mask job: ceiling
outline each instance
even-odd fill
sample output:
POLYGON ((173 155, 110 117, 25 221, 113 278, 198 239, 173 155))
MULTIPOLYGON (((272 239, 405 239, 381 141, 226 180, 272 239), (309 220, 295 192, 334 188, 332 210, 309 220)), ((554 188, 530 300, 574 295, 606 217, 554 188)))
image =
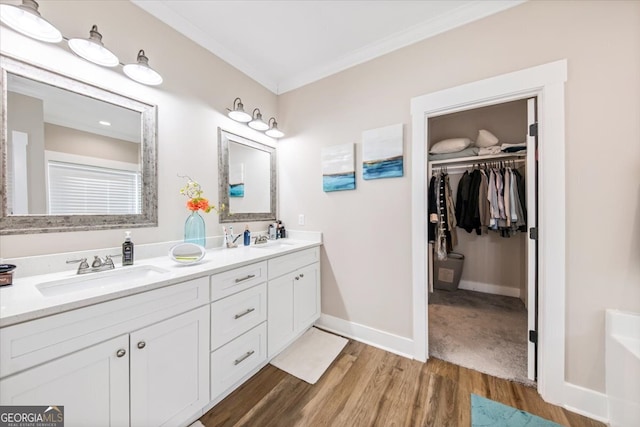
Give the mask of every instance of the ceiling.
POLYGON ((281 94, 413 43, 520 4, 526 0, 488 0, 354 1, 342 0, 306 1, 234 0, 230 1, 184 0, 130 0, 135 4, 246 74, 276 94, 281 94))

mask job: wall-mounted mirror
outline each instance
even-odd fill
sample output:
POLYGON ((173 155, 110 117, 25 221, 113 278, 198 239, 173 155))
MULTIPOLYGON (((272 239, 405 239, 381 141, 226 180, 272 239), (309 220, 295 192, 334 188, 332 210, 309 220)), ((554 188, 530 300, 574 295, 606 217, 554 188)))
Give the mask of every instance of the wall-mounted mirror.
POLYGON ((5 56, 0 56, 1 121, 0 160, 0 234, 16 234, 157 226, 156 147, 156 107, 5 56))
POLYGON ((275 148, 228 132, 218 128, 219 154, 219 203, 228 207, 220 213, 220 222, 228 222, 276 220, 276 152, 275 148))

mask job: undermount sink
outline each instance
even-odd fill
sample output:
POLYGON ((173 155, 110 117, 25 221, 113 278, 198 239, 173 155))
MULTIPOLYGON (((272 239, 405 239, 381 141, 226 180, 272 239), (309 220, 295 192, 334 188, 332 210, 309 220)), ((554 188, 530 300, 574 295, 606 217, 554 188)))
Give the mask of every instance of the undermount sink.
POLYGON ((292 246, 296 244, 292 242, 282 241, 275 240, 277 241, 270 241, 266 243, 260 243, 252 245, 251 247, 261 249, 274 249, 287 248, 292 246))
POLYGON ((124 282, 129 283, 159 276, 169 272, 167 270, 152 266, 136 266, 132 267, 124 267, 104 272, 91 273, 60 279, 43 282, 35 286, 41 294, 45 296, 56 296, 85 290, 106 289, 110 287, 120 285, 124 282))

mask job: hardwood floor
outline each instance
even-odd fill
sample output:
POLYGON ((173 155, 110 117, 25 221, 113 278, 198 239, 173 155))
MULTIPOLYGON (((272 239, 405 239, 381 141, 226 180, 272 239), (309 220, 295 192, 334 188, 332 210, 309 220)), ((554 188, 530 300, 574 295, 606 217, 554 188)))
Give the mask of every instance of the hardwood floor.
POLYGON ((565 426, 605 427, 603 424, 544 402, 535 389, 432 358, 426 364, 415 361, 351 340, 316 385, 310 385, 270 365, 266 367, 199 419, 207 427, 230 426, 282 426, 470 426, 470 394, 474 393, 526 411, 565 426))

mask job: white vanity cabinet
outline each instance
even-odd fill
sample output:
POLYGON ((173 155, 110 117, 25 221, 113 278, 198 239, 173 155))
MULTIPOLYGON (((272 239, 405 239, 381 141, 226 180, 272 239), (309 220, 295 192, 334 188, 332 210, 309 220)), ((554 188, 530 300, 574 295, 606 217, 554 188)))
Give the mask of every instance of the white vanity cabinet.
POLYGON ((216 274, 211 276, 211 356, 210 360, 211 378, 211 401, 218 401, 261 366, 266 364, 267 356, 267 290, 266 286, 267 274, 267 262, 263 261, 216 274))
POLYGON ((64 405, 65 417, 65 426, 129 426, 129 336, 122 335, 9 377, 0 380, 0 405, 64 405))
POLYGON ((269 358, 274 357, 317 320, 320 316, 320 285, 319 248, 316 247, 273 258, 268 261, 268 354, 269 358))
POLYGON ((208 366, 209 342, 208 281, 206 277, 123 298, 7 327, 0 329, 0 405, 65 405, 65 426, 164 426, 185 424, 209 402, 208 366))
POLYGON ((130 395, 131 409, 130 418, 132 427, 161 426, 174 426, 189 419, 209 402, 208 362, 209 320, 208 307, 204 306, 137 331, 130 334, 130 395))

